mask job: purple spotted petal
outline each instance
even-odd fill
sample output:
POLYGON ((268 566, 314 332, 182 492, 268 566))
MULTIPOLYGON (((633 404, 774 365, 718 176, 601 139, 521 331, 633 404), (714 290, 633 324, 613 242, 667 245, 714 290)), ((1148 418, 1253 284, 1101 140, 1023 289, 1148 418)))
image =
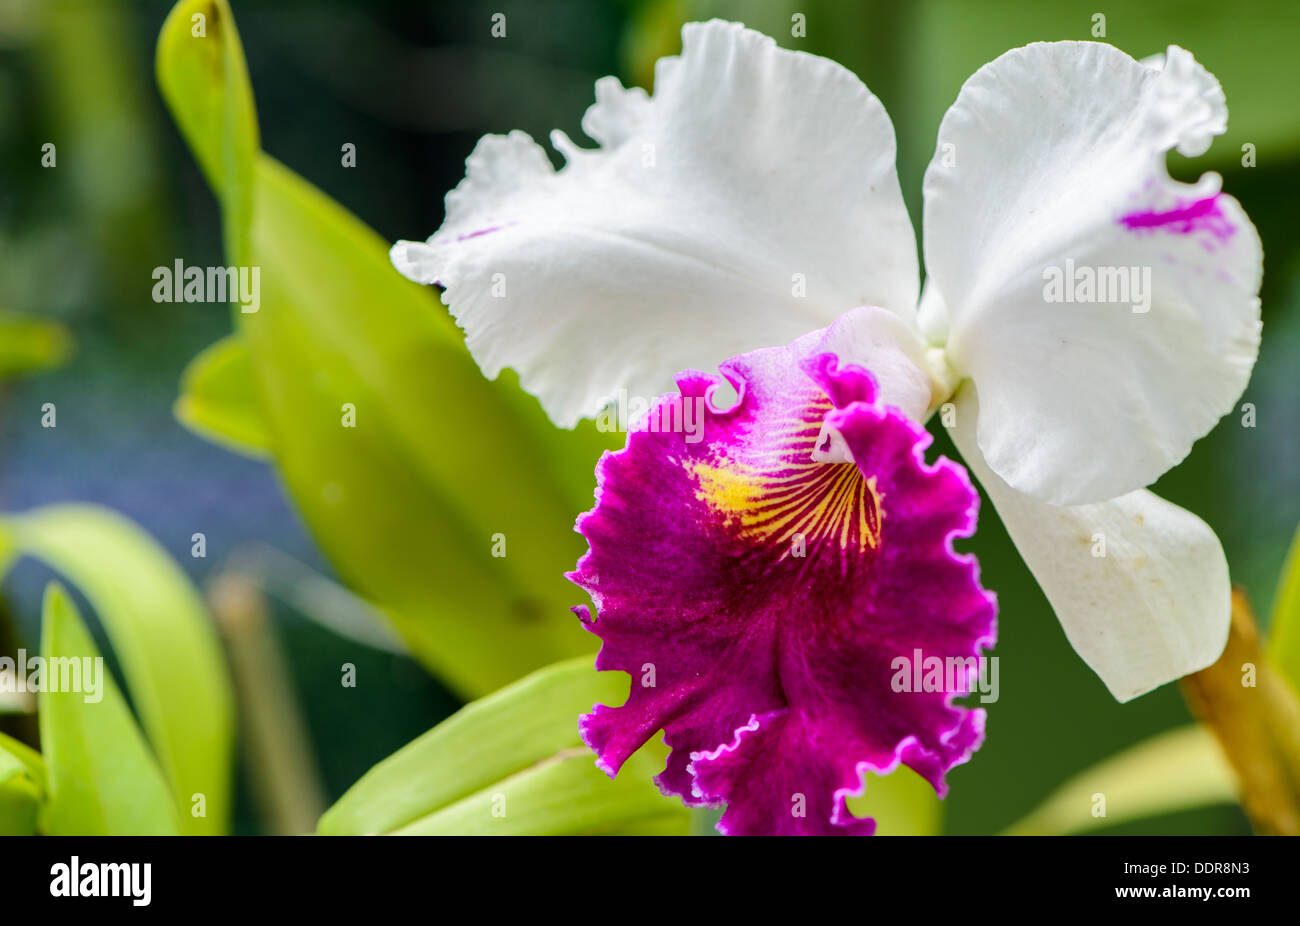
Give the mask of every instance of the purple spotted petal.
POLYGON ((671 751, 658 785, 691 805, 727 803, 718 829, 733 834, 870 834, 875 821, 851 817, 843 800, 861 791, 863 771, 910 765, 943 793, 945 771, 966 760, 982 740, 984 712, 953 704, 954 692, 895 692, 893 662, 920 650, 927 656, 976 657, 994 641, 995 601, 980 586, 974 557, 954 554, 950 542, 974 529, 978 501, 963 468, 945 459, 925 464, 929 435, 895 408, 878 405, 876 383, 868 372, 825 353, 801 363, 795 346, 757 351, 732 359, 721 371, 741 396, 732 408, 717 408, 711 395, 721 378, 692 371, 678 376, 679 395, 661 396, 642 430, 631 433, 624 451, 603 456, 597 470, 597 506, 577 523, 591 548, 569 577, 591 594, 598 617, 576 608, 603 644, 595 667, 632 674, 631 694, 622 707, 599 705, 579 722, 583 737, 610 774, 661 728, 671 751), (842 435, 857 464, 817 464, 809 458, 825 420, 842 435), (703 438, 664 424, 693 420, 682 410, 702 409, 703 438))

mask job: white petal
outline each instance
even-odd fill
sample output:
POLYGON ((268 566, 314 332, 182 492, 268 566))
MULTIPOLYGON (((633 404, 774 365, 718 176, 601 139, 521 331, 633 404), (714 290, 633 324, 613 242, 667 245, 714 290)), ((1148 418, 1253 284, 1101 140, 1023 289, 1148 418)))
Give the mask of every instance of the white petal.
POLYGON ((1230 580, 1225 556, 1216 535, 1201 519, 1143 489, 1103 503, 1069 507, 1051 506, 1010 488, 984 463, 975 440, 979 402, 969 382, 958 393, 953 438, 967 466, 982 484, 1015 545, 1050 602, 1073 648, 1103 681, 1117 701, 1126 701, 1216 661, 1225 646, 1230 618, 1230 580))
POLYGON ((898 408, 912 420, 922 422, 929 408, 936 386, 927 370, 926 347, 913 325, 894 314, 878 307, 861 307, 846 313, 825 329, 805 335, 793 345, 802 358, 831 352, 844 364, 855 364, 870 370, 879 386, 879 402, 898 408))
POLYGON ((1009 52, 973 75, 943 120, 936 155, 925 177, 925 249, 928 272, 948 302, 950 363, 978 384, 984 411, 977 440, 991 467, 1017 489, 1058 505, 1101 501, 1149 484, 1183 457, 1236 404, 1258 353, 1262 253, 1257 233, 1235 200, 1220 193, 1219 175, 1207 174, 1195 185, 1174 182, 1163 166, 1168 149, 1202 152, 1211 136, 1225 131, 1226 111, 1217 81, 1180 48, 1170 47, 1163 70, 1146 66, 1106 44, 1065 42, 1033 45, 1009 52), (1072 283, 1090 273, 1097 279, 1090 302, 1072 283), (1117 292, 1120 279, 1143 292, 1117 292))
POLYGON ((446 286, 443 297, 466 332, 469 347, 489 378, 512 366, 556 422, 566 426, 598 411, 620 389, 648 398, 671 388, 673 374, 688 367, 711 370, 728 357, 758 347, 786 344, 859 305, 879 305, 910 318, 917 296, 918 272, 914 238, 896 177, 894 131, 882 106, 852 73, 827 59, 780 49, 771 39, 735 24, 715 21, 683 28, 683 55, 658 62, 653 97, 603 78, 582 127, 603 146, 582 150, 558 133, 552 137, 568 164, 556 173, 542 148, 522 133, 485 137, 468 160, 466 180, 447 197, 447 220, 427 244, 399 242, 392 252, 394 266, 414 280, 446 286))
POLYGON ((949 324, 946 305, 932 278, 927 278, 923 284, 917 310, 916 324, 918 329, 930 344, 946 344, 949 334, 949 324))

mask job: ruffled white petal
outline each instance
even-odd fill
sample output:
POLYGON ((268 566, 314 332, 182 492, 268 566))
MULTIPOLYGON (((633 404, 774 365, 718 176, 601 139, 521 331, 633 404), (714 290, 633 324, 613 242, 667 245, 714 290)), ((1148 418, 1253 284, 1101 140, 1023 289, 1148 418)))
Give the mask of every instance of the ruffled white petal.
MULTIPOLYGON (((928 370, 925 344, 911 322, 878 307, 860 307, 845 314, 825 329, 809 333, 791 345, 799 357, 809 358, 828 353, 834 354, 842 365, 853 364, 863 367, 872 373, 879 389, 878 402, 896 407, 914 421, 922 423, 941 385, 935 382, 928 370)), ((846 443, 835 429, 824 424, 812 454, 813 461, 828 463, 850 462, 854 459, 846 443)))
POLYGON ((859 305, 878 305, 910 319, 917 297, 918 271, 914 238, 896 177, 894 130, 881 104, 852 73, 830 60, 778 48, 770 38, 729 23, 716 21, 684 27, 682 56, 658 62, 653 97, 603 78, 582 126, 602 147, 584 151, 557 132, 552 139, 568 163, 556 173, 542 148, 522 133, 484 137, 467 163, 467 178, 447 198, 446 222, 426 243, 399 242, 391 252, 395 267, 414 280, 445 286, 444 299, 466 333, 468 346, 489 378, 512 366, 558 424, 567 426, 597 411, 621 389, 646 398, 671 389, 673 374, 685 368, 713 369, 724 359, 757 347, 788 343, 859 305))
POLYGON ((924 238, 928 272, 948 302, 948 357, 955 370, 977 382, 983 407, 977 440, 992 469, 1017 489, 1058 505, 1101 501, 1149 484, 1174 464, 1233 407, 1248 381, 1258 348, 1262 253, 1257 233, 1236 201, 1220 192, 1220 177, 1208 173, 1195 185, 1174 182, 1164 167, 1166 151, 1200 152, 1226 125, 1226 110, 1217 81, 1184 50, 1171 46, 1161 69, 1140 63, 1107 44, 1066 42, 1032 45, 1009 52, 980 70, 965 85, 941 124, 936 155, 926 175, 924 238))
POLYGON ((1014 490, 990 470, 980 454, 975 435, 980 409, 976 392, 968 382, 958 393, 952 436, 968 468, 976 475, 1016 546, 1053 607, 1071 645, 1121 703, 1217 661, 1226 641, 1230 617, 1230 584, 1227 562, 1217 537, 1201 519, 1143 489, 1103 503, 1069 507, 1054 507, 1014 490))
POLYGON ((911 323, 879 307, 860 307, 846 313, 825 329, 805 335, 795 346, 801 357, 833 352, 842 364, 855 364, 866 368, 873 374, 879 388, 879 402, 896 407, 913 420, 922 423, 937 387, 927 369, 926 346, 911 323))

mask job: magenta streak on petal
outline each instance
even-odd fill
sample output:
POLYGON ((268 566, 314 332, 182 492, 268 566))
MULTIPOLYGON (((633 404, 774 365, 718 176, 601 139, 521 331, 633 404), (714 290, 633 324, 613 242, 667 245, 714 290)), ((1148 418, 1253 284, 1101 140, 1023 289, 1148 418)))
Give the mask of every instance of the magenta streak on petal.
POLYGON ((492 233, 517 224, 515 220, 499 225, 490 227, 459 235, 454 239, 458 242, 469 240, 492 233))
MULTIPOLYGON (((517 225, 517 221, 512 220, 503 224, 482 229, 459 235, 454 239, 455 243, 467 241, 499 231, 503 229, 517 225)), ((434 280, 432 285, 442 287, 445 285, 439 280, 434 280)))
POLYGON ((930 435, 895 409, 880 406, 872 374, 825 353, 804 361, 794 348, 771 348, 736 357, 721 368, 740 396, 735 406, 719 410, 708 399, 721 378, 691 371, 678 377, 680 395, 664 396, 658 403, 698 400, 704 404, 703 441, 689 443, 681 433, 634 430, 622 451, 604 455, 597 469, 597 506, 577 521, 591 548, 568 577, 591 594, 596 613, 577 610, 586 628, 604 641, 595 668, 630 673, 631 693, 622 707, 598 705, 580 720, 581 736, 610 775, 661 729, 671 751, 658 785, 692 805, 727 803, 718 829, 731 834, 869 834, 875 823, 849 814, 844 799, 861 791, 864 770, 887 772, 906 763, 943 794, 947 769, 967 760, 983 739, 984 711, 958 706, 955 693, 894 691, 894 660, 918 650, 953 657, 977 657, 994 642, 995 602, 980 586, 974 558, 954 552, 952 542, 973 532, 978 499, 963 468, 947 460, 924 462, 930 435), (832 422, 854 456, 855 464, 813 464, 810 457, 824 418, 832 422), (803 554, 790 554, 796 531, 803 554))
POLYGON ((1126 214, 1118 221, 1130 230, 1149 229, 1159 229, 1185 235, 1205 231, 1221 241, 1231 237, 1235 230, 1221 210, 1218 200, 1220 194, 1216 193, 1210 197, 1179 205, 1172 209, 1163 211, 1148 210, 1126 214))

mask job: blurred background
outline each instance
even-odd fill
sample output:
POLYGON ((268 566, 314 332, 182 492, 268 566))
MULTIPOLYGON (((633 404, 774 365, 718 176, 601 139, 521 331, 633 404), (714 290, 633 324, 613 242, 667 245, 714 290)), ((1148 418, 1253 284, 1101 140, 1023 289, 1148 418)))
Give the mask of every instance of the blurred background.
MULTIPOLYGON (((463 175, 464 159, 481 133, 524 129, 540 139, 557 127, 577 138, 595 78, 609 73, 650 88, 653 60, 679 51, 681 22, 715 15, 740 20, 789 46, 830 56, 856 71, 884 102, 899 132, 899 172, 914 220, 920 216, 920 182, 941 116, 966 76, 1007 49, 1033 40, 1090 39, 1104 15, 1105 40, 1140 58, 1179 43, 1223 81, 1231 114, 1228 133, 1195 164, 1171 155, 1171 170, 1185 179, 1216 169, 1259 228, 1266 253, 1263 349, 1244 401, 1256 406, 1255 428, 1230 414, 1155 491, 1204 518, 1222 538, 1234 577, 1265 617, 1289 540, 1300 519, 1300 225, 1294 220, 1300 201, 1300 5, 1282 0, 1099 4, 1026 0, 774 3, 673 0, 439 0, 232 0, 257 101, 263 148, 351 210, 386 240, 426 238, 442 221, 442 197, 463 175), (356 144, 356 168, 340 167, 340 145, 356 144), (506 13, 507 39, 491 37, 491 16, 506 13), (791 37, 793 15, 806 16, 806 37, 791 37), (1255 166, 1241 164, 1246 144, 1254 146, 1255 166)), ((0 509, 12 512, 59 501, 92 501, 114 508, 143 525, 200 584, 234 562, 263 564, 290 585, 330 571, 269 467, 195 437, 172 416, 181 372, 194 355, 231 329, 226 306, 153 303, 154 266, 223 264, 218 206, 160 99, 153 77, 154 42, 171 4, 164 0, 0 0, 0 307, 21 357, 0 353, 0 509), (58 428, 39 426, 44 403, 56 403, 58 428), (207 535, 207 557, 190 556, 195 531, 207 535), (57 169, 41 166, 45 143, 57 144, 57 169)), ((999 832, 1082 767, 1190 718, 1175 686, 1119 706, 1073 652, 988 504, 972 548, 1000 602, 1001 699, 990 707, 987 742, 974 761, 952 772, 945 827, 949 833, 999 832)), ((456 709, 458 698, 407 657, 339 635, 294 606, 293 588, 275 600, 274 623, 301 706, 322 800, 333 801, 369 767, 456 709), (340 689, 337 667, 349 661, 370 683, 340 689)), ((44 567, 25 561, 4 584, 0 651, 36 647, 44 567)), ((1250 829, 1237 808, 1220 807, 1172 815, 1110 831, 1244 833, 1250 829)), ((243 775, 236 824, 242 833, 266 828, 243 775)), ((0 728, 23 736, 28 718, 0 715, 0 728)), ((436 529, 414 555, 439 556, 436 529)), ((936 423, 938 449, 954 452, 936 423)))

